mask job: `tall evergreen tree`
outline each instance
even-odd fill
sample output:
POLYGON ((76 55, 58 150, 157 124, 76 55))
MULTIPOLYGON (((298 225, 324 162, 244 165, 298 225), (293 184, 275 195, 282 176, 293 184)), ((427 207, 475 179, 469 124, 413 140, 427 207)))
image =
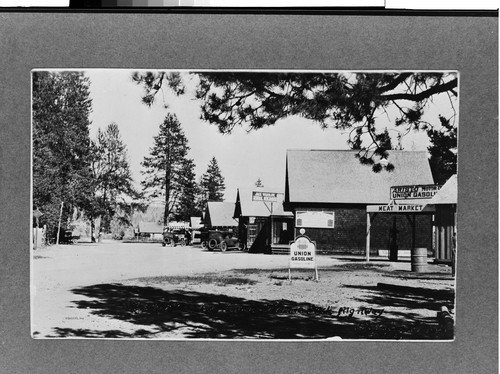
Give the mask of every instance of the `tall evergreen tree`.
POLYGON ((145 178, 141 183, 146 194, 151 198, 163 198, 165 205, 163 217, 163 222, 166 226, 170 218, 176 213, 185 189, 187 179, 184 173, 191 168, 192 160, 190 162, 187 155, 189 149, 187 139, 175 114, 168 113, 160 127, 159 133, 154 139, 154 144, 150 151, 150 155, 145 157, 142 163, 143 168, 142 172, 145 178))
POLYGON ((216 158, 212 157, 211 161, 210 161, 206 172, 202 176, 200 180, 200 206, 203 210, 205 208, 208 201, 223 201, 225 186, 224 178, 221 174, 216 158))
POLYGON ((176 209, 175 218, 178 221, 189 221, 190 217, 194 217, 201 216, 201 212, 198 208, 196 203, 199 192, 199 188, 195 180, 194 163, 192 159, 186 159, 184 162, 183 168, 181 173, 182 179, 181 185, 182 191, 179 198, 179 203, 176 209))
POLYGON ((40 219, 40 225, 46 224, 48 229, 48 235, 54 237, 57 230, 61 205, 63 203, 62 225, 67 226, 71 220, 76 207, 80 210, 89 208, 91 190, 89 120, 92 104, 89 95, 89 80, 80 72, 57 72, 35 71, 32 75, 33 165, 33 207, 39 209, 43 214, 40 219))
POLYGON ((428 148, 431 155, 430 164, 434 179, 436 184, 444 184, 451 176, 457 172, 457 128, 446 118, 439 116, 441 127, 437 129, 431 129, 427 131, 431 144, 428 148))
POLYGON ((118 125, 115 123, 110 123, 104 131, 98 130, 96 138, 92 143, 92 163, 91 163, 93 179, 93 200, 87 216, 91 219, 91 230, 93 233, 94 223, 94 219, 101 216, 98 238, 103 230, 109 231, 110 223, 119 206, 125 204, 127 196, 134 199, 139 197, 138 192, 134 189, 126 147, 121 138, 118 125))

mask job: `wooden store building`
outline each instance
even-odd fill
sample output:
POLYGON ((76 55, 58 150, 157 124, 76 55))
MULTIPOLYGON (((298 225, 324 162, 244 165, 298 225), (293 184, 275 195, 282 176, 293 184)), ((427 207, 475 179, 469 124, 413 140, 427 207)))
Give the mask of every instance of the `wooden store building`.
POLYGON ((426 152, 390 151, 387 161, 393 164, 395 168, 390 172, 383 170, 376 174, 370 166, 362 165, 356 157, 357 151, 345 150, 288 150, 286 158, 286 172, 284 209, 294 213, 294 236, 298 235, 301 228, 315 242, 319 253, 342 253, 365 254, 367 247, 372 255, 377 255, 381 249, 388 251, 391 229, 397 229, 397 243, 399 250, 410 250, 413 246, 426 248, 432 251, 432 214, 416 214, 409 218, 409 214, 386 213, 377 215, 369 224, 367 220, 367 205, 386 205, 390 203, 390 189, 394 186, 419 185, 433 185, 434 183, 426 152))
POLYGON ((284 192, 274 189, 261 189, 257 188, 253 190, 249 189, 238 189, 237 194, 233 217, 238 219, 239 223, 238 232, 238 236, 241 242, 245 244, 246 249, 251 253, 276 253, 280 251, 288 252, 288 244, 293 238, 293 213, 283 211, 284 192), (255 196, 265 194, 272 197, 265 201, 261 201, 255 196))

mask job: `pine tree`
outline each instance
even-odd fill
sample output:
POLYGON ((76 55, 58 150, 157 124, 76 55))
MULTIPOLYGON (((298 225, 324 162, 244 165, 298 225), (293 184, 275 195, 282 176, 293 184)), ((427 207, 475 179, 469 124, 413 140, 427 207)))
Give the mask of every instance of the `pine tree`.
POLYGON ((439 129, 433 129, 426 131, 432 144, 428 148, 431 155, 430 164, 434 179, 436 184, 444 184, 451 176, 457 172, 457 128, 450 123, 449 120, 441 116, 438 116, 442 127, 439 129))
MULTIPOLYGON (((352 149, 357 149, 360 161, 368 160, 375 161, 384 143, 380 137, 388 120, 405 135, 411 130, 426 131, 430 128, 424 115, 433 104, 433 100, 440 95, 447 95, 452 110, 458 99, 458 75, 453 72, 385 72, 381 73, 317 72, 304 73, 292 72, 248 72, 192 72, 199 78, 196 89, 195 98, 200 101, 201 118, 217 127, 221 133, 229 134, 237 127, 242 126, 251 131, 275 125, 278 121, 291 116, 300 116, 316 123, 323 128, 331 127, 342 130, 350 130, 348 143, 352 149), (386 113, 395 113, 390 119, 386 113)), ((158 92, 167 86, 176 94, 183 94, 185 89, 180 73, 159 72, 133 73, 133 80, 145 88, 143 102, 151 107, 158 92)), ((385 168, 390 172, 394 167, 389 162, 385 168)), ((373 165, 370 161, 365 164, 373 165)))
POLYGON ((141 183, 146 194, 151 198, 163 198, 165 205, 163 217, 163 222, 166 226, 169 220, 177 211, 182 197, 187 183, 188 178, 184 175, 191 167, 192 161, 188 159, 187 154, 189 149, 187 139, 176 116, 169 113, 165 118, 160 127, 159 135, 154 138, 154 144, 150 151, 150 155, 145 157, 142 163, 143 169, 142 173, 146 177, 141 183))
POLYGON ((40 225, 47 225, 49 237, 55 238, 59 219, 61 203, 63 204, 62 226, 67 227, 71 222, 75 208, 80 211, 88 208, 90 203, 91 187, 90 159, 89 116, 92 104, 89 94, 89 80, 80 72, 57 72, 35 71, 32 75, 33 161, 33 205, 35 209, 39 209, 43 214, 40 220, 40 225))
POLYGON ((198 208, 196 203, 199 192, 199 188, 195 180, 194 163, 192 159, 186 159, 183 165, 181 174, 182 176, 182 181, 180 184, 183 192, 180 194, 179 203, 176 209, 175 218, 178 221, 189 221, 190 217, 201 216, 201 212, 198 208))
POLYGON ((206 172, 202 176, 200 182, 200 193, 201 197, 199 203, 202 210, 206 208, 206 203, 209 201, 223 201, 225 186, 224 179, 219 168, 216 158, 212 157, 206 172))
POLYGON ((91 231, 93 231, 94 225, 94 219, 100 216, 101 220, 98 237, 100 237, 102 230, 110 231, 110 223, 119 207, 124 205, 128 196, 134 199, 139 197, 138 192, 134 189, 126 147, 121 138, 117 123, 110 123, 104 131, 98 130, 96 138, 92 143, 92 163, 91 163, 93 179, 93 199, 91 207, 88 211, 88 216, 91 221, 91 231))

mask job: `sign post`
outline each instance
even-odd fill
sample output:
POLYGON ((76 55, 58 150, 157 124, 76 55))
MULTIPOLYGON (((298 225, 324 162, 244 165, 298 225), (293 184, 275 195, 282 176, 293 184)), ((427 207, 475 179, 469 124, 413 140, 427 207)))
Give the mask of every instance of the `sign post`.
MULTIPOLYGON (((266 207, 269 211, 270 213, 271 243, 271 248, 272 246, 272 239, 274 235, 273 214, 273 203, 277 202, 278 200, 278 193, 274 192, 254 191, 252 191, 252 201, 258 201, 263 202, 266 207), (269 208, 266 203, 270 201, 270 208, 269 208)), ((267 239, 266 241, 266 246, 267 244, 267 239)), ((272 253, 272 248, 271 251, 272 253)))
POLYGON ((318 281, 319 279, 316 263, 316 243, 312 241, 308 237, 304 235, 305 231, 304 228, 300 230, 301 235, 297 236, 294 241, 290 243, 289 271, 289 279, 291 282, 291 269, 314 269, 315 273, 315 280, 318 281))

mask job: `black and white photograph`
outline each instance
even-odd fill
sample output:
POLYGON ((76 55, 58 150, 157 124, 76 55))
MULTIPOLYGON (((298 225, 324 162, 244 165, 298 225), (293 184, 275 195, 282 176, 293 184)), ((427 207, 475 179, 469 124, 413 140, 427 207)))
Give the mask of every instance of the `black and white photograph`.
POLYGON ((320 70, 44 69, 31 70, 31 239, 30 260, 31 336, 36 339, 232 340, 321 341, 454 341, 456 319, 456 264, 460 262, 460 235, 457 231, 457 176, 460 71, 320 70))

